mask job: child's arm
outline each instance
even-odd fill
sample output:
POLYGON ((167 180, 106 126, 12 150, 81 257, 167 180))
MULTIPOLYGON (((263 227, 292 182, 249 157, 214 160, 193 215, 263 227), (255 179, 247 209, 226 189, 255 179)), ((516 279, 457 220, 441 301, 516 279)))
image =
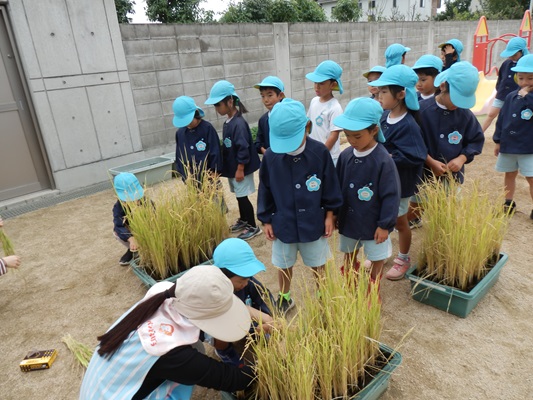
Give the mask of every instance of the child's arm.
POLYGON ((235 153, 236 161, 238 165, 237 169, 235 173, 235 179, 239 182, 244 179, 244 168, 250 161, 250 152, 249 150, 252 143, 249 142, 251 135, 249 128, 245 120, 241 117, 234 122, 236 123, 235 128, 233 135, 233 145, 235 149, 235 153))
POLYGON ((463 165, 472 162, 475 156, 481 154, 485 141, 485 137, 482 128, 477 119, 470 110, 464 110, 464 125, 465 123, 463 134, 464 136, 461 143, 462 147, 460 155, 448 162, 447 167, 453 172, 458 172, 462 169, 463 165))
POLYGON ((211 172, 216 173, 221 170, 222 165, 222 161, 220 145, 220 140, 218 135, 214 127, 210 123, 207 136, 209 152, 207 160, 208 160, 206 168, 211 172))
POLYGON ((325 143, 325 145, 331 152, 331 150, 339 138, 340 132, 342 131, 331 131, 330 134, 325 143))
MULTIPOLYGON (((274 199, 270 186, 270 176, 268 168, 270 162, 273 154, 269 149, 264 157, 259 170, 259 182, 257 200, 257 218, 264 224, 266 230, 268 225, 272 228, 271 224, 272 220, 272 215, 276 210, 274 199)), ((274 240, 275 238, 272 231, 271 240, 274 240)), ((268 235, 265 229, 265 234, 268 235)))
POLYGON ((387 239, 389 234, 388 230, 378 227, 375 232, 374 239, 377 245, 378 244, 385 242, 387 239))
POLYGON ((258 126, 256 138, 254 145, 258 154, 262 154, 266 151, 265 144, 265 136, 263 130, 261 126, 261 121, 263 117, 261 117, 259 121, 258 126))
POLYGON ((16 269, 20 266, 21 262, 19 257, 15 255, 10 255, 12 256, 8 256, 1 258, 0 259, 0 275, 6 274, 7 272, 7 268, 11 268, 16 269))
POLYGON ((440 176, 444 174, 446 172, 447 166, 442 162, 433 158, 428 154, 426 158, 426 162, 425 163, 431 170, 435 175, 436 176, 440 176))
POLYGON ((258 329, 266 333, 271 333, 272 329, 275 324, 275 320, 271 316, 256 309, 250 306, 246 306, 249 312, 252 320, 259 323, 258 329))
POLYGON ((326 211, 325 226, 325 232, 324 237, 327 238, 331 237, 335 228, 334 213, 330 210, 331 211, 326 211))
POLYGON ((125 213, 120 202, 121 201, 117 201, 113 208, 113 217, 114 231, 119 238, 123 241, 128 242, 130 237, 133 236, 129 230, 125 225, 125 213))
POLYGON ((424 164, 427 158, 427 149, 423 139, 420 127, 414 121, 410 124, 403 124, 399 129, 391 140, 395 148, 392 150, 391 155, 394 161, 398 167, 404 166, 405 167, 416 166, 424 164))

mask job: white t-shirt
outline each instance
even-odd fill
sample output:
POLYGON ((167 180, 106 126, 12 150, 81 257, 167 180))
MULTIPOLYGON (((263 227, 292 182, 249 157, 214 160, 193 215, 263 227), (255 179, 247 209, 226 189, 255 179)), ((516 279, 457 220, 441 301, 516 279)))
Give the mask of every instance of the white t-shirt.
MULTIPOLYGON (((312 123, 312 128, 310 136, 312 138, 323 143, 328 139, 332 131, 340 131, 343 129, 332 124, 335 118, 343 113, 342 107, 341 106, 337 99, 333 98, 324 103, 320 102, 320 98, 317 96, 311 100, 311 102, 307 114, 312 123)), ((333 146, 330 152, 332 159, 337 160, 340 154, 340 137, 333 146)))

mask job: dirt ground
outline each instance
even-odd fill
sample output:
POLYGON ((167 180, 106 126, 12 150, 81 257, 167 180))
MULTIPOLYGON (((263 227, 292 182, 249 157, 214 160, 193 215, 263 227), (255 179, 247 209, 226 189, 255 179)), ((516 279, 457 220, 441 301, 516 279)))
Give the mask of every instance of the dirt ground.
MULTIPOLYGON (((35 211, 5 221, 5 228, 23 262, 19 271, 11 271, 0 279, 0 353, 3 357, 0 372, 0 399, 77 399, 83 372, 60 339, 67 334, 90 346, 96 345, 96 336, 104 332, 123 312, 144 295, 146 289, 128 268, 117 265, 124 249, 112 236, 112 208, 115 198, 112 190, 35 211), (59 354, 51 369, 28 373, 20 372, 19 363, 29 350, 58 348, 59 354)), ((465 320, 417 302, 410 298, 408 280, 396 282, 384 281, 382 287, 384 330, 381 341, 392 347, 399 346, 404 361, 392 376, 389 388, 381 399, 530 399, 533 388, 531 346, 533 327, 533 276, 531 270, 533 259, 533 221, 528 218, 532 207, 526 180, 520 177, 517 186, 516 200, 518 212, 513 216, 502 250, 509 254, 509 260, 495 286, 465 320), (402 343, 402 336, 413 330, 402 343)), ((494 171, 493 143, 488 135, 484 153, 467 167, 467 176, 487 179, 497 191, 503 186, 503 176, 494 171)), ((272 291, 277 292, 276 270, 270 262, 271 246, 262 234, 250 242, 257 255, 268 267, 259 277, 272 291)), ((219 393, 200 389, 195 393, 195 399, 218 399, 219 393)), ((309 278, 308 271, 298 263, 295 272, 295 284, 309 278)), ((236 219, 237 204, 233 196, 227 195, 230 210, 228 221, 236 219)), ((413 256, 424 232, 422 228, 413 232, 413 256)), ((397 235, 393 234, 393 245, 397 250, 397 235)))

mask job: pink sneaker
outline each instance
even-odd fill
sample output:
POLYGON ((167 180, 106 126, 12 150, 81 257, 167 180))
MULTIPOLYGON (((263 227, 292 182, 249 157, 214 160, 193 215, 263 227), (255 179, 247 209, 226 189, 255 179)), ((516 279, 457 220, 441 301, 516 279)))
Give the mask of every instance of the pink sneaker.
POLYGON ((397 258, 394 259, 394 264, 392 268, 388 271, 385 277, 390 280, 394 281, 402 279, 407 271, 410 267, 410 258, 406 261, 401 259, 397 257, 397 258))

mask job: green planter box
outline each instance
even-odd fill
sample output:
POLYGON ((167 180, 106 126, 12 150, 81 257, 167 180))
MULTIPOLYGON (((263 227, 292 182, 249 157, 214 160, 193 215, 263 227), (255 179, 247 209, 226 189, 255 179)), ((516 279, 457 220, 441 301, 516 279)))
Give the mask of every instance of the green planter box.
MULTIPOLYGON (((378 400, 388 387, 392 372, 402 363, 402 357, 400 353, 381 343, 380 344, 380 349, 387 357, 391 356, 388 363, 384 367, 365 388, 356 395, 353 399, 358 400, 378 400)), ((236 400, 235 396, 226 392, 221 392, 221 398, 224 400, 236 400)))
POLYGON ((504 253, 500 253, 500 258, 498 262, 476 286, 469 292, 464 292, 452 287, 439 284, 432 281, 421 278, 413 274, 416 268, 416 266, 409 269, 405 277, 410 280, 412 298, 422 303, 427 304, 439 309, 460 317, 465 318, 486 294, 491 287, 495 284, 499 277, 501 270, 508 259, 508 255, 504 253))
MULTIPOLYGON (((185 273, 188 271, 185 271, 162 280, 157 281, 146 272, 145 269, 137 264, 135 258, 130 262, 130 266, 135 275, 139 278, 146 287, 149 288, 156 284, 158 282, 163 281, 174 282, 185 273)), ((213 260, 209 260, 199 265, 208 265, 213 264, 213 260)))
POLYGON ((123 172, 129 172, 134 174, 142 185, 150 185, 161 182, 165 180, 171 179, 172 175, 171 173, 174 163, 173 159, 162 156, 158 157, 154 157, 109 169, 109 173, 113 176, 123 172))

